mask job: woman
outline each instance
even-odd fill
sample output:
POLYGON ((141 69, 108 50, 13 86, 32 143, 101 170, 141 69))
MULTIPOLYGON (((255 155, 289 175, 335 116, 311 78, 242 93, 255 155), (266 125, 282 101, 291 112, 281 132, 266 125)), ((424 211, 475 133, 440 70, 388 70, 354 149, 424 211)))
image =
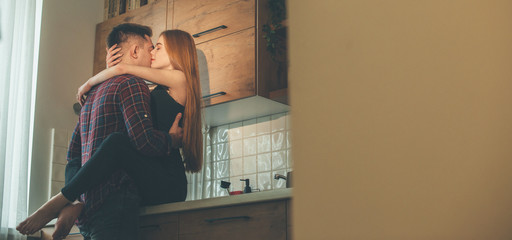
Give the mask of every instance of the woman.
POLYGON ((106 138, 88 162, 82 166, 76 174, 60 192, 24 221, 18 225, 17 230, 24 234, 30 234, 40 229, 59 214, 62 209, 74 201, 83 193, 102 182, 116 171, 122 169, 132 178, 140 193, 143 204, 150 205, 184 200, 186 196, 186 182, 185 171, 196 172, 202 168, 202 142, 200 106, 201 100, 198 70, 198 65, 195 44, 190 34, 180 30, 168 30, 161 34, 154 48, 151 52, 152 58, 151 68, 123 64, 116 60, 116 54, 120 49, 113 51, 114 45, 109 51, 109 55, 114 54, 112 63, 116 65, 101 72, 90 79, 80 87, 77 96, 79 101, 83 102, 83 95, 96 85, 114 76, 124 74, 132 74, 148 80, 159 85, 151 93, 152 104, 151 109, 155 128, 162 131, 170 131, 172 120, 179 119, 183 113, 183 145, 182 149, 183 161, 178 149, 171 152, 170 156, 162 160, 144 161, 140 159, 140 155, 130 143, 128 138, 121 134, 115 133, 106 138), (161 191, 163 185, 167 184, 173 191, 161 191))

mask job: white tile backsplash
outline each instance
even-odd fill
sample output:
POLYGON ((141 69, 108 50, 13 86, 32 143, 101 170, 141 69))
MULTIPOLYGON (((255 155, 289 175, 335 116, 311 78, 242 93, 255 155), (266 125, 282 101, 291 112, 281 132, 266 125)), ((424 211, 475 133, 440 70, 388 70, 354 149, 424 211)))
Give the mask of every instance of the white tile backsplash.
POLYGON ((257 135, 261 135, 270 133, 271 129, 271 116, 265 116, 267 117, 263 117, 257 118, 257 125, 256 127, 257 135))
POLYGON ((69 145, 73 132, 73 130, 62 129, 52 128, 53 146, 50 147, 52 148, 51 155, 51 165, 50 190, 50 195, 53 196, 61 190, 65 183, 65 169, 67 162, 67 153, 69 145))
POLYGON ((258 186, 257 188, 261 191, 267 190, 271 190, 272 189, 271 172, 261 172, 263 173, 258 173, 258 186))
POLYGON ((266 135, 261 135, 257 137, 257 150, 258 154, 263 153, 270 152, 271 150, 271 138, 269 134, 264 134, 266 135))
POLYGON ((290 148, 287 146, 291 146, 292 145, 291 142, 291 133, 290 131, 286 131, 286 144, 287 148, 290 148))
POLYGON ((65 180, 65 167, 66 165, 54 163, 52 165, 52 181, 59 181, 64 182, 65 180))
POLYGON ((204 182, 203 183, 203 198, 211 198, 213 194, 213 190, 212 185, 213 185, 212 181, 206 181, 204 182))
POLYGON ((59 193, 64 186, 66 184, 62 181, 53 181, 52 179, 51 184, 51 196, 54 196, 59 193))
POLYGON ((255 137, 251 137, 243 140, 244 149, 243 150, 243 156, 257 155, 257 138, 255 137))
POLYGON ((229 145, 230 149, 230 159, 242 157, 243 155, 243 140, 242 139, 238 140, 230 141, 229 145))
POLYGON ((225 189, 220 188, 220 180, 231 181, 230 191, 234 191, 243 190, 244 183, 240 179, 249 178, 251 187, 255 190, 264 191, 286 187, 286 180, 274 180, 274 174, 278 173, 286 176, 286 172, 290 171, 293 166, 293 162, 291 156, 290 128, 289 113, 282 113, 269 116, 262 117, 211 128, 207 133, 206 139, 210 139, 212 145, 205 148, 205 166, 203 176, 203 186, 200 186, 203 192, 201 198, 208 198, 228 195, 225 189))
POLYGON ((272 169, 271 160, 271 153, 266 153, 264 154, 258 154, 257 157, 257 171, 260 172, 269 171, 272 169))
POLYGON ((203 170, 204 171, 203 174, 205 175, 203 175, 205 180, 211 180, 213 177, 213 170, 212 172, 213 163, 211 162, 209 162, 205 164, 203 170))
POLYGON ((228 160, 229 158, 229 143, 221 143, 214 145, 214 150, 213 148, 214 154, 214 156, 213 161, 228 160))
POLYGON ((215 173, 214 175, 215 179, 228 178, 229 176, 229 170, 230 164, 228 160, 224 160, 226 161, 222 161, 214 162, 214 168, 213 168, 215 173))
POLYGON ((213 147, 211 146, 206 146, 205 153, 204 162, 209 162, 213 160, 212 154, 214 153, 212 153, 213 147))
POLYGON ((229 124, 229 129, 228 133, 229 137, 229 141, 231 141, 238 140, 243 138, 243 122, 239 122, 235 123, 229 124))
POLYGON ((273 132, 284 131, 286 128, 286 114, 284 113, 280 114, 278 114, 272 115, 271 119, 271 131, 273 132))
POLYGON ((272 151, 278 151, 286 149, 285 135, 286 133, 282 131, 271 134, 273 135, 272 136, 272 151))
POLYGON ((280 151, 276 152, 273 152, 272 155, 272 170, 275 170, 282 169, 286 168, 286 151, 280 151))
POLYGON ((253 174, 257 172, 256 157, 256 155, 252 156, 244 157, 243 160, 243 174, 246 175, 253 174))
POLYGON ((230 175, 233 176, 239 176, 239 177, 243 175, 243 158, 236 158, 230 160, 230 175))
POLYGON ((54 146, 53 153, 53 160, 51 160, 55 163, 62 164, 64 165, 67 164, 67 149, 66 147, 54 146))
POLYGON ((242 176, 235 176, 230 178, 231 185, 230 186, 230 191, 243 191, 243 182, 240 181, 241 178, 242 180, 242 176))
POLYGON ((287 149, 289 150, 286 150, 287 154, 287 167, 291 169, 292 167, 293 169, 293 164, 291 152, 291 149, 287 149))
POLYGON ((243 136, 244 138, 256 136, 256 126, 257 122, 256 119, 250 119, 252 120, 243 121, 243 136))
POLYGON ((291 122, 290 120, 291 118, 289 113, 287 113, 285 118, 286 124, 286 130, 290 130, 291 128, 291 122))
POLYGON ((223 143, 228 141, 229 139, 228 129, 229 131, 229 125, 224 125, 216 128, 217 130, 217 135, 216 133, 217 139, 217 143, 223 143))
POLYGON ((60 129, 54 129, 54 146, 64 147, 67 148, 69 144, 68 139, 68 134, 66 130, 60 129))
POLYGON ((205 133, 206 137, 206 146, 209 146, 213 144, 212 141, 213 141, 212 138, 212 131, 210 129, 205 133))

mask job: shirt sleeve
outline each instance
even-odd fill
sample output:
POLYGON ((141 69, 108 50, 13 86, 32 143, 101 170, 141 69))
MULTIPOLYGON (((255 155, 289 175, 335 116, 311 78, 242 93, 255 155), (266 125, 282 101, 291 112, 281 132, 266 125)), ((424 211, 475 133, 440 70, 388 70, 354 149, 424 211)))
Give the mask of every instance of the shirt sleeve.
POLYGON ((119 86, 117 93, 121 111, 123 115, 128 135, 137 150, 143 154, 150 156, 156 156, 169 155, 172 148, 170 134, 154 129, 150 111, 150 96, 149 89, 141 79, 135 77, 131 77, 122 82, 119 86))

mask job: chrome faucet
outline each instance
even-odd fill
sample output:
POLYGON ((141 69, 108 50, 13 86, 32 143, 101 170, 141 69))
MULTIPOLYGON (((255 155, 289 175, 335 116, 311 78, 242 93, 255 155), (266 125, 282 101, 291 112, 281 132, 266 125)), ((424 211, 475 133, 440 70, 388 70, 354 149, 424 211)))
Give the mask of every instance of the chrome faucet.
POLYGON ((279 180, 279 179, 283 179, 286 180, 286 186, 287 188, 291 188, 292 186, 292 172, 287 172, 287 175, 285 176, 281 174, 276 174, 274 175, 274 179, 279 180))
POLYGON ((282 179, 287 180, 287 177, 283 175, 279 174, 275 174, 274 179, 279 180, 277 179, 282 179))

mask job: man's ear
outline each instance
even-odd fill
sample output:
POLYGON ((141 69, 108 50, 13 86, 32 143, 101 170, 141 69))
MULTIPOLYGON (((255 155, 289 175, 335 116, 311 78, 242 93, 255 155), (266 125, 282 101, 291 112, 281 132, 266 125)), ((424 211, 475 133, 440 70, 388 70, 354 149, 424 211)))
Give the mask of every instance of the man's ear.
POLYGON ((137 44, 133 44, 133 46, 132 44, 129 50, 130 57, 134 59, 137 59, 139 54, 140 54, 140 49, 138 45, 137 44))

